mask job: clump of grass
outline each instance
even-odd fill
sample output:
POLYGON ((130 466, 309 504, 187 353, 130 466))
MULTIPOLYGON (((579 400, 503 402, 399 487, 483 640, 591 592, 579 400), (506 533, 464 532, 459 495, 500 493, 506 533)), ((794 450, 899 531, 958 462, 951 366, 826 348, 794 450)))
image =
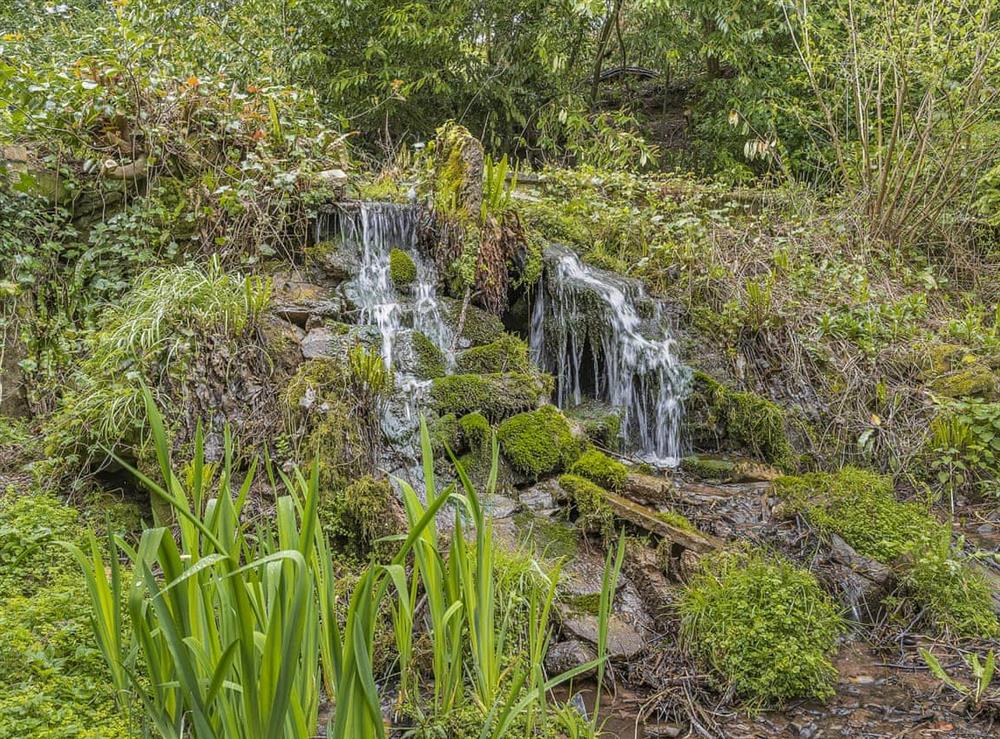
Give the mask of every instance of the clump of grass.
POLYGON ((780 558, 753 551, 749 553, 724 553, 705 559, 702 570, 686 587, 679 604, 683 637, 692 650, 707 664, 724 684, 755 708, 774 705, 795 698, 813 697, 822 699, 832 696, 836 671, 830 660, 844 624, 833 602, 822 590, 813 575, 780 558))
POLYGON ((65 395, 46 430, 48 452, 53 456, 76 455, 103 455, 108 448, 143 447, 149 438, 141 386, 161 387, 166 380, 182 380, 197 352, 198 337, 209 335, 238 338, 254 327, 270 301, 271 284, 260 278, 229 275, 216 260, 203 267, 193 264, 153 269, 142 275, 118 304, 109 306, 99 326, 85 337, 85 358, 72 379, 72 389, 65 395))
POLYGON ((801 476, 779 478, 775 484, 776 491, 824 535, 837 534, 861 554, 894 567, 898 573, 903 592, 923 613, 923 619, 937 630, 963 636, 992 636, 1000 633, 1000 625, 993 610, 990 589, 982 575, 964 562, 960 550, 952 545, 950 528, 940 523, 920 504, 895 500, 891 478, 848 466, 836 473, 813 473, 801 476))

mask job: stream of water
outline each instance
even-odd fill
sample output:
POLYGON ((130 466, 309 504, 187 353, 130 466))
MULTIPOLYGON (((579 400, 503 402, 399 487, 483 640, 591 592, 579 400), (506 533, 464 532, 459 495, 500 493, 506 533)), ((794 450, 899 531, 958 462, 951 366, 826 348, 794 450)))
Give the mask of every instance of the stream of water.
POLYGON ((677 359, 675 342, 666 327, 658 305, 647 297, 639 284, 587 266, 569 250, 556 250, 546 261, 547 280, 535 297, 529 343, 534 362, 557 377, 556 403, 565 409, 580 404, 588 395, 622 409, 622 439, 644 459, 659 466, 676 466, 681 454, 680 432, 684 400, 691 372, 677 359), (640 303, 653 312, 644 320, 637 307, 640 303))

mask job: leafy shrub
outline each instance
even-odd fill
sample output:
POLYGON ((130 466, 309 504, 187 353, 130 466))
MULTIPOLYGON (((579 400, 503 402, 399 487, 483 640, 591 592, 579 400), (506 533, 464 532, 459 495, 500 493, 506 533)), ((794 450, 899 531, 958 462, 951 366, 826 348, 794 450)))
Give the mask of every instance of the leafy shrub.
POLYGON ((625 465, 609 457, 601 451, 594 449, 588 449, 572 465, 569 471, 575 475, 581 476, 609 490, 618 491, 623 487, 628 474, 625 465))
POLYGON ((703 569, 685 588, 679 604, 683 637, 697 655, 705 661, 724 683, 753 706, 775 705, 787 700, 806 697, 827 698, 833 695, 836 671, 830 660, 844 626, 833 602, 822 590, 812 574, 783 559, 755 552, 748 554, 723 553, 705 559, 703 569))
POLYGON ((558 409, 549 404, 539 409, 514 416, 501 423, 497 432, 497 437, 504 456, 516 470, 536 478, 566 468, 579 454, 578 444, 566 419, 558 409))

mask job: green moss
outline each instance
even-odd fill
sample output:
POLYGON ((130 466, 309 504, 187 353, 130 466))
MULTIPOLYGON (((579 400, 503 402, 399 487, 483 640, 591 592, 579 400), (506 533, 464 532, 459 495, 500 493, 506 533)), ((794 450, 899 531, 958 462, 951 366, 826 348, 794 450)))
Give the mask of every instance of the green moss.
POLYGON ((789 699, 812 697, 823 699, 833 695, 836 670, 830 660, 844 625, 832 600, 822 591, 813 575, 785 560, 758 553, 742 554, 725 553, 704 559, 703 571, 692 579, 683 592, 679 605, 683 638, 726 686, 755 707, 778 704, 789 699))
POLYGON ((390 250, 389 259, 389 274, 394 284, 398 287, 404 287, 413 283, 417 276, 416 266, 414 261, 410 255, 401 249, 395 248, 390 250))
POLYGON ((940 375, 931 380, 927 384, 928 389, 936 395, 951 398, 963 398, 976 397, 990 400, 997 397, 998 383, 996 374, 987 366, 983 364, 974 364, 967 367, 940 375))
POLYGON ((452 412, 459 416, 477 410, 494 422, 519 412, 535 407, 541 398, 547 396, 551 389, 551 376, 507 373, 481 375, 473 374, 453 375, 437 378, 433 382, 430 395, 432 407, 440 414, 452 412))
POLYGON ((319 507, 319 516, 321 524, 336 549, 349 556, 362 559, 375 550, 377 540, 403 531, 403 516, 388 481, 374 478, 369 475, 361 478, 340 490, 322 492, 319 507))
POLYGON ((451 449, 453 453, 458 454, 464 451, 462 431, 455 413, 449 413, 435 418, 429 424, 429 430, 434 459, 438 460, 447 459, 447 449, 451 449))
POLYGON ((497 435, 503 456, 519 471, 535 478, 564 469, 575 460, 579 453, 578 444, 565 418, 555 406, 547 405, 539 409, 514 416, 500 424, 497 435))
POLYGON ((594 449, 590 449, 585 452, 570 467, 570 473, 584 477, 609 490, 616 491, 621 490, 627 478, 627 469, 623 464, 609 457, 601 451, 594 449))
POLYGON ((814 473, 797 477, 781 477, 775 483, 775 491, 825 535, 836 533, 861 554, 896 568, 907 595, 925 611, 924 616, 930 625, 941 631, 950 631, 965 636, 989 636, 1000 632, 988 588, 980 574, 961 561, 959 553, 952 551, 950 528, 936 521, 922 505, 896 500, 890 478, 847 466, 838 473, 814 473))
POLYGON ((685 457, 681 461, 681 469, 699 478, 713 480, 727 480, 733 477, 738 469, 735 462, 723 458, 698 455, 685 457))
POLYGON ((529 373, 531 368, 528 358, 528 348, 524 341, 517 337, 510 334, 504 334, 501 338, 488 344, 471 348, 459 354, 457 358, 457 370, 464 373, 489 373, 510 372, 529 373))
POLYGON ((581 423, 584 432, 590 441, 602 448, 614 451, 619 451, 621 446, 621 424, 622 416, 620 410, 610 409, 605 404, 595 401, 590 401, 581 404, 566 412, 567 416, 581 423))
POLYGON ((528 542, 532 545, 537 556, 546 559, 555 560, 564 558, 571 559, 579 552, 580 539, 577 528, 567 523, 547 516, 540 516, 526 509, 514 515, 514 522, 520 534, 524 535, 528 542))
MULTIPOLYGON (((506 333, 503 323, 499 317, 472 305, 466 306, 464 319, 459 337, 470 345, 475 346, 489 344, 498 340, 506 333)), ((457 330, 462 311, 462 301, 448 301, 444 307, 447 320, 450 326, 457 330)))
POLYGON ((443 376, 447 371, 447 362, 444 353, 422 332, 414 331, 412 335, 413 348, 415 361, 415 374, 422 379, 430 379, 443 376))
POLYGON ((696 372, 694 378, 694 387, 690 404, 694 417, 700 417, 700 422, 714 428, 720 427, 727 438, 751 454, 787 471, 795 467, 795 455, 785 432, 785 413, 777 404, 752 392, 731 390, 704 373, 696 372))
POLYGON ((675 511, 670 510, 656 513, 657 517, 666 523, 680 530, 697 533, 698 529, 683 515, 675 511))
POLYGON ((469 448, 478 451, 488 450, 492 428, 487 418, 478 411, 464 415, 458 422, 464 439, 469 448))
POLYGON ((559 476, 559 485, 570 497, 578 514, 577 525, 585 532, 598 534, 607 539, 613 538, 615 533, 615 522, 614 513, 606 501, 604 489, 587 479, 574 474, 564 474, 559 476))

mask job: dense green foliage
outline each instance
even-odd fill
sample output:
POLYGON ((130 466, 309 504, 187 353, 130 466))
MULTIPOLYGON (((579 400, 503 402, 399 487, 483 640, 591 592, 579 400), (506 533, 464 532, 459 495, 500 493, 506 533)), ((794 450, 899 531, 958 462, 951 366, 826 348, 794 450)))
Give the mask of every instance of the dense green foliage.
POLYGON ((853 468, 846 468, 837 473, 813 473, 800 477, 782 477, 776 483, 777 492, 824 534, 836 533, 861 554, 898 568, 904 591, 924 610, 923 617, 936 628, 966 636, 990 636, 1000 633, 1000 625, 994 612, 990 587, 984 577, 966 562, 960 549, 952 545, 950 528, 937 522, 923 505, 895 500, 891 478, 853 468))
POLYGON ((814 576, 785 560, 757 552, 750 554, 721 554, 707 561, 702 572, 686 586, 680 604, 682 633, 692 648, 718 675, 723 683, 755 705, 770 705, 793 698, 811 697, 824 698, 832 696, 836 670, 829 661, 844 625, 832 601, 820 588, 814 576))

